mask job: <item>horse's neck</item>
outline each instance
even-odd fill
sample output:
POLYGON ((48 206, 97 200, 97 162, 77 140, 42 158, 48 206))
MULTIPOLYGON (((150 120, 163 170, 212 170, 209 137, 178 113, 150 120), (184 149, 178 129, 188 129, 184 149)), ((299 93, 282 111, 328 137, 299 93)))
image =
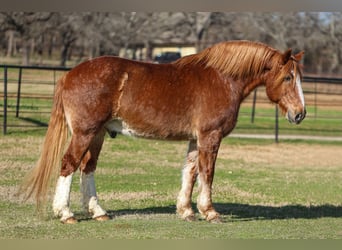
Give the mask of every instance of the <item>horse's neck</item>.
POLYGON ((256 79, 245 81, 247 82, 244 82, 243 94, 243 98, 245 98, 256 88, 262 85, 263 85, 263 81, 259 78, 256 78, 256 79))

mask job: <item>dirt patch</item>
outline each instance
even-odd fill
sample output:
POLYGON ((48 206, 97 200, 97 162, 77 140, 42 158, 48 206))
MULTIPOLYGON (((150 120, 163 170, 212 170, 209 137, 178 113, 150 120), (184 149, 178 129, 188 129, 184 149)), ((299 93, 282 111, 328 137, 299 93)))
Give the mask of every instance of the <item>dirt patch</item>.
POLYGON ((20 202, 20 198, 15 194, 18 192, 18 188, 14 186, 7 187, 5 186, 0 186, 0 198, 1 200, 5 200, 9 202, 16 202, 16 203, 20 202))
POLYGON ((233 161, 239 160, 251 164, 264 164, 265 166, 275 166, 297 168, 295 167, 306 168, 342 168, 342 156, 341 158, 342 148, 339 146, 328 145, 320 146, 322 145, 290 144, 273 144, 271 145, 232 145, 234 146, 225 145, 220 148, 218 158, 224 159, 235 160, 233 161))
POLYGON ((112 200, 128 201, 133 200, 141 200, 154 198, 155 195, 157 195, 153 192, 145 191, 141 192, 117 192, 105 193, 101 193, 101 195, 100 199, 105 201, 112 200))
POLYGON ((98 167, 96 170, 96 174, 110 175, 114 176, 115 175, 141 175, 146 174, 146 171, 144 169, 140 168, 121 168, 117 169, 105 168, 98 167))

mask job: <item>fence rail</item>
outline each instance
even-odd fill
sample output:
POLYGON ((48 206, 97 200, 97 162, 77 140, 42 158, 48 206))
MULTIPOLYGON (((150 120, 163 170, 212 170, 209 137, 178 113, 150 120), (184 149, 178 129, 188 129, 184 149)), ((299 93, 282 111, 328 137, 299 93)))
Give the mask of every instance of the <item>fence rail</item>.
POLYGON ((312 82, 325 83, 329 83, 342 84, 342 78, 330 77, 318 77, 304 76, 303 79, 304 82, 312 82))
MULTIPOLYGON (((8 98, 16 95, 16 106, 15 117, 19 118, 20 102, 22 95, 22 90, 21 90, 23 82, 22 79, 23 74, 23 70, 36 70, 53 71, 53 81, 50 83, 44 83, 41 81, 34 81, 34 84, 50 84, 55 85, 57 79, 56 74, 57 71, 67 71, 71 68, 61 67, 39 66, 32 66, 10 65, 0 65, 0 69, 3 69, 3 88, 4 92, 3 93, 3 134, 5 135, 7 133, 7 129, 8 123, 7 125, 8 111, 8 98), (14 69, 18 70, 17 85, 17 89, 16 94, 12 93, 9 94, 8 89, 8 83, 16 81, 8 78, 8 72, 10 69, 14 69)), ((52 92, 50 96, 44 95, 37 93, 29 93, 30 98, 36 98, 34 97, 43 98, 52 98, 52 92)), ((38 125, 43 125, 42 123, 38 123, 38 125)))
MULTIPOLYGON (((3 65, 0 65, 0 83, 3 82, 3 93, 0 92, 0 96, 3 100, 3 108, 2 112, 3 118, 3 134, 7 134, 7 127, 27 127, 31 125, 18 125, 8 124, 8 115, 14 113, 15 113, 15 118, 21 119, 23 122, 28 121, 32 121, 35 119, 29 116, 30 113, 37 115, 38 112, 41 116, 46 116, 50 113, 51 105, 43 104, 38 108, 29 104, 21 105, 21 99, 31 100, 37 102, 41 100, 52 100, 53 98, 54 87, 58 79, 57 73, 62 73, 71 69, 70 68, 60 67, 38 66, 3 65), (36 71, 45 71, 52 72, 52 76, 50 80, 43 79, 39 79, 39 74, 35 73, 31 78, 26 79, 24 76, 24 70, 36 71), (26 92, 21 89, 23 85, 28 85, 32 87, 32 89, 26 92), (50 87, 49 91, 41 92, 40 87, 44 85, 50 87), (21 107, 26 107, 28 110, 20 111, 21 107), (20 117, 20 113, 29 115, 25 117, 20 117), (9 97, 12 101, 9 105, 8 101, 9 97), (3 78, 1 78, 1 72, 3 72, 3 78), (11 85, 11 89, 9 90, 9 85, 11 85), (8 75, 10 71, 11 76, 8 75)), ((310 102, 315 108, 315 117, 317 114, 317 95, 322 94, 333 97, 336 96, 335 98, 328 98, 323 106, 332 104, 337 101, 342 101, 342 78, 303 76, 303 83, 313 83, 309 89, 304 90, 305 94, 311 96, 310 102), (327 90, 328 85, 338 86, 339 88, 327 90), (323 86, 323 91, 322 88, 322 84, 326 86, 323 86), (318 85, 321 86, 319 90, 318 85)), ((257 98, 257 90, 255 90, 248 101, 253 106, 250 114, 251 118, 251 123, 253 123, 256 115, 260 115, 260 113, 256 114, 256 102, 268 102, 266 98, 262 99, 257 98)), ((277 105, 273 115, 275 118, 275 141, 278 141, 279 128, 278 115, 278 109, 277 105)), ((35 126, 46 126, 48 122, 39 120, 35 122, 35 126)))

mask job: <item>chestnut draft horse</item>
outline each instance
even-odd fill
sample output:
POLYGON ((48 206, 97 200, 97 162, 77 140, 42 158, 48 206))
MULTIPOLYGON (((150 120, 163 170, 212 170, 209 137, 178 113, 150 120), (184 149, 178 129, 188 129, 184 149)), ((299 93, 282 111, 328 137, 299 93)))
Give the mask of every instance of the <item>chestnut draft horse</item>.
POLYGON ((208 221, 219 221, 219 216, 212 204, 212 187, 215 163, 221 140, 231 132, 236 124, 240 104, 251 91, 258 86, 265 85, 267 94, 271 101, 278 104, 288 120, 292 123, 299 124, 306 115, 303 93, 301 86, 302 73, 299 63, 303 53, 292 55, 291 49, 283 53, 264 44, 246 41, 232 41, 219 43, 196 54, 187 56, 169 64, 156 64, 139 62, 112 56, 103 56, 82 63, 67 73, 59 80, 54 97, 54 102, 48 129, 40 158, 36 166, 27 176, 20 189, 27 199, 32 196, 36 199, 38 207, 46 201, 52 176, 57 177, 53 206, 54 213, 65 223, 73 223, 77 222, 69 206, 70 188, 73 174, 79 167, 81 172, 81 190, 83 207, 97 220, 109 220, 107 213, 99 204, 95 188, 94 173, 106 131, 113 137, 118 133, 139 137, 190 141, 182 174, 182 185, 177 201, 177 212, 184 220, 194 220, 195 216, 191 206, 191 198, 194 185, 197 178, 199 182, 199 193, 197 201, 197 207, 201 215, 208 221), (68 129, 71 133, 71 141, 66 151, 62 150, 67 141, 68 129))

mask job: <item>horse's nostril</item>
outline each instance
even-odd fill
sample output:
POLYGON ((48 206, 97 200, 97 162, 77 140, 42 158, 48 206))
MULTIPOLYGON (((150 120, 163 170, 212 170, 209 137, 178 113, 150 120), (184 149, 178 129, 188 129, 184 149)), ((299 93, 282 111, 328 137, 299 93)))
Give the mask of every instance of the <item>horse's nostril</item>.
POLYGON ((302 113, 298 113, 295 117, 295 122, 297 123, 301 122, 304 117, 303 118, 304 115, 302 113))

